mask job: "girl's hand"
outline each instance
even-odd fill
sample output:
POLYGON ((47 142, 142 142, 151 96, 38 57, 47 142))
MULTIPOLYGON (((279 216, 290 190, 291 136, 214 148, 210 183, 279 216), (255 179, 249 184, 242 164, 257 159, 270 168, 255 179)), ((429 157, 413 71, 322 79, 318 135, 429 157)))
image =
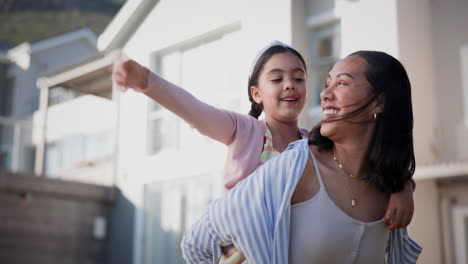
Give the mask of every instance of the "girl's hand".
POLYGON ((398 193, 394 193, 390 196, 389 203, 384 219, 384 222, 389 230, 393 230, 399 228, 403 228, 407 227, 410 223, 412 219, 414 211, 413 190, 414 192, 412 181, 408 181, 405 185, 404 190, 398 193))
POLYGON ((121 91, 125 91, 130 88, 135 90, 139 92, 143 92, 147 87, 149 70, 135 61, 127 58, 124 54, 120 53, 116 57, 114 61, 112 77, 114 83, 121 91))

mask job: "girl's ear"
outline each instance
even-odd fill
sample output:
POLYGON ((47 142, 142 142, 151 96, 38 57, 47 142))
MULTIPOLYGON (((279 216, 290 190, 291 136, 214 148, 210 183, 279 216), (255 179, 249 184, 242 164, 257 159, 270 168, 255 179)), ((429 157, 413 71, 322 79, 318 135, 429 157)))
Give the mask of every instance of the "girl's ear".
POLYGON ((262 104, 262 99, 260 91, 258 87, 252 86, 250 88, 250 92, 254 101, 258 104, 262 104))

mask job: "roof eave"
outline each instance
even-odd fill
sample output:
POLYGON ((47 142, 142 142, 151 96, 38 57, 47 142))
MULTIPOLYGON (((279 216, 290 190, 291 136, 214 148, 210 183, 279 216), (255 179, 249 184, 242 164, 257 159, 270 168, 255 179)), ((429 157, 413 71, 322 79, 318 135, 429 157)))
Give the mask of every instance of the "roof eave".
POLYGON ((103 32, 98 38, 97 44, 99 51, 109 51, 122 48, 127 42, 142 22, 148 15, 159 0, 128 0, 122 7, 103 32))

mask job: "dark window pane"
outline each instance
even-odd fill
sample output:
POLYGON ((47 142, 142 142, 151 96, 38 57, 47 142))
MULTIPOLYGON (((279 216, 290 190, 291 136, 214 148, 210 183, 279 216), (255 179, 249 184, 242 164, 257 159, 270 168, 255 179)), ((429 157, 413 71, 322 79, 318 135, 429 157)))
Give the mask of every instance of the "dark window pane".
POLYGON ((328 57, 332 56, 333 40, 333 36, 330 36, 320 39, 319 44, 319 57, 321 58, 328 57))

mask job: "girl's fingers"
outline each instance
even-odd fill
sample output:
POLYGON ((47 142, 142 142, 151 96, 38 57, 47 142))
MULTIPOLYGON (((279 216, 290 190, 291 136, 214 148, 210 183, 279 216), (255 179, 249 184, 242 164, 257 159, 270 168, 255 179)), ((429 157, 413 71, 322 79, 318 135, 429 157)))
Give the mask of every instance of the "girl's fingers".
POLYGON ((410 217, 409 213, 407 214, 406 214, 402 217, 401 226, 398 228, 406 228, 408 226, 409 222, 409 217, 410 217))
POLYGON ((127 90, 126 83, 125 85, 126 76, 125 69, 123 66, 124 62, 128 60, 128 58, 122 51, 118 50, 113 55, 112 76, 113 85, 118 89, 118 90, 123 92, 127 90))
POLYGON ((384 218, 384 224, 388 225, 386 226, 390 225, 393 220, 393 219, 395 215, 396 209, 392 207, 392 208, 389 207, 384 218))
POLYGON ((401 225, 402 217, 402 213, 399 211, 397 211, 392 222, 390 223, 389 230, 392 230, 400 227, 401 225))
POLYGON ((401 227, 407 227, 411 222, 413 216, 413 212, 415 211, 411 211, 407 213, 405 220, 402 224, 403 226, 401 227))

